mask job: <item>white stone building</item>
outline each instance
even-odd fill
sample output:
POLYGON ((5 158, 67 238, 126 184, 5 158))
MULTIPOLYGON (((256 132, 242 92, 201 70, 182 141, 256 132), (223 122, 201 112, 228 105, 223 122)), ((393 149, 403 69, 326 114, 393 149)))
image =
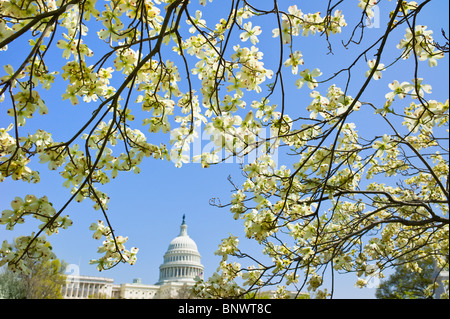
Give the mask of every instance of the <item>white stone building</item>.
POLYGON ((141 283, 140 279, 134 279, 133 283, 115 284, 111 278, 71 275, 67 276, 67 282, 63 290, 63 298, 70 299, 103 298, 130 299, 167 299, 180 297, 184 289, 195 284, 195 277, 203 278, 203 273, 204 267, 201 263, 201 258, 196 243, 188 235, 184 215, 179 235, 170 242, 168 249, 164 256, 163 263, 159 268, 160 273, 158 282, 153 285, 146 285, 141 283))
POLYGON ((67 277, 66 284, 63 288, 63 294, 64 298, 69 299, 86 299, 92 296, 113 296, 113 291, 115 287, 114 288, 113 279, 101 277, 87 276, 81 276, 71 275, 67 277))

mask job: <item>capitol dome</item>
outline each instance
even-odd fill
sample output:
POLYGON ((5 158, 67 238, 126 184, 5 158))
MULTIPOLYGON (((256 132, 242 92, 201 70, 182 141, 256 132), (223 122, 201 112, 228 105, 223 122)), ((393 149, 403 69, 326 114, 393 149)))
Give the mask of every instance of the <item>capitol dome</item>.
POLYGON ((160 272, 159 281, 155 284, 162 285, 169 282, 194 283, 194 278, 198 276, 203 279, 203 270, 204 268, 200 261, 201 257, 198 251, 196 243, 191 239, 187 233, 187 226, 185 222, 185 216, 183 215, 182 223, 180 227, 180 234, 172 240, 164 256, 164 261, 160 268, 160 272))

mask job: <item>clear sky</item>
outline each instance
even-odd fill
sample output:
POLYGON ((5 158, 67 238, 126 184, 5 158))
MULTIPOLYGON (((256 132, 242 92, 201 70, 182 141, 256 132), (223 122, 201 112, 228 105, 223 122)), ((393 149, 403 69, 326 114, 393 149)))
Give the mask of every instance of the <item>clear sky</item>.
MULTIPOLYGON (((141 165, 141 174, 121 173, 110 183, 99 188, 110 196, 108 215, 117 234, 130 237, 125 247, 137 246, 139 250, 137 263, 132 266, 125 264, 99 274, 94 265, 89 265, 89 259, 98 258, 96 251, 101 242, 93 239, 88 225, 103 217, 99 211, 94 211, 89 200, 79 203, 71 203, 67 210, 75 224, 67 230, 63 230, 50 238, 57 257, 78 268, 81 274, 114 278, 116 284, 130 282, 135 278, 141 278, 144 284, 153 284, 158 281, 159 268, 170 241, 178 235, 183 213, 185 214, 189 234, 197 243, 205 270, 205 277, 209 276, 216 270, 220 257, 213 255, 220 241, 231 233, 240 237, 242 246, 255 249, 255 245, 244 240, 242 221, 235 221, 226 208, 220 209, 210 205, 210 198, 220 198, 223 204, 231 199, 232 186, 227 180, 229 175, 238 186, 243 180, 237 161, 223 164, 204 169, 198 164, 186 164, 181 168, 174 167, 173 163, 149 159, 141 165)), ((84 121, 91 112, 92 106, 84 104, 75 107, 60 98, 66 84, 60 80, 53 91, 47 92, 44 97, 49 107, 49 115, 30 120, 30 131, 34 132, 37 128, 54 127, 54 140, 61 140, 73 133, 78 125, 84 121)), ((32 164, 41 174, 41 183, 34 185, 8 180, 0 184, 0 210, 7 209, 15 196, 24 196, 31 193, 37 196, 47 195, 56 209, 64 204, 70 195, 68 189, 62 187, 63 179, 55 172, 48 172, 45 165, 32 164)), ((354 59, 353 53, 340 47, 340 40, 333 40, 335 55, 328 55, 325 40, 318 47, 311 38, 306 38, 301 48, 305 61, 305 67, 322 69, 324 79, 346 65, 354 59)), ((448 35, 448 2, 434 0, 424 11, 421 23, 434 30, 435 39, 442 40, 439 29, 444 28, 448 35)), ((334 296, 338 298, 374 298, 375 288, 354 289, 355 275, 337 276, 334 296)), ((433 99, 442 100, 448 98, 448 74, 442 78, 442 72, 436 77, 425 61, 420 67, 428 83, 433 84, 433 99)), ((20 64, 19 56, 23 56, 24 52, 19 45, 12 44, 7 52, 0 52, 1 64, 20 64)), ((278 58, 272 60, 272 56, 278 52, 270 46, 272 27, 261 25, 269 44, 264 44, 261 37, 261 51, 265 52, 268 64, 276 65, 278 58)), ((28 234, 33 228, 27 223, 17 226, 13 233, 0 227, 0 240, 12 238, 20 234, 28 234)), ((388 91, 387 80, 376 82, 372 81, 370 90, 362 99, 372 97, 382 91, 380 102, 388 91)), ((382 76, 388 79, 394 79, 393 75, 399 75, 398 81, 409 81, 414 77, 411 72, 400 73, 396 70, 388 71, 382 76)), ((0 127, 7 127, 12 120, 6 113, 7 106, 0 105, 0 127)), ((309 1, 280 1, 286 11, 288 5, 297 4, 304 12, 308 12, 309 1)), ((377 37, 387 22, 386 12, 381 12, 380 30, 368 29, 367 33, 374 32, 373 38, 377 37)), ((358 76, 364 79, 364 70, 360 75, 356 74, 348 94, 354 96, 359 85, 358 76)), ((288 101, 287 113, 294 112, 299 99, 296 95, 293 101, 288 101)), ((439 61, 438 69, 448 71, 448 57, 439 61)), ((369 125, 360 129, 369 132, 374 128, 369 125)), ((211 8, 217 9, 220 1, 216 0, 211 8)), ((311 99, 307 98, 301 107, 305 108, 311 99)), ((350 1, 350 6, 357 7, 357 1, 350 1)), ((202 147, 208 144, 208 140, 201 140, 202 147)), ((307 95, 310 91, 304 90, 301 94, 307 95)), ((0 77, 5 74, 0 67, 0 77)), ((65 63, 64 59, 53 63, 65 63)), ((318 1, 325 5, 329 1, 318 1)), ((324 84, 323 91, 330 84, 324 84)), ((345 16, 349 22, 353 18, 345 16)), ((62 54, 57 49, 55 54, 62 54)), ((367 68, 366 63, 360 67, 367 68)), ((32 226, 37 224, 30 220, 32 226)))

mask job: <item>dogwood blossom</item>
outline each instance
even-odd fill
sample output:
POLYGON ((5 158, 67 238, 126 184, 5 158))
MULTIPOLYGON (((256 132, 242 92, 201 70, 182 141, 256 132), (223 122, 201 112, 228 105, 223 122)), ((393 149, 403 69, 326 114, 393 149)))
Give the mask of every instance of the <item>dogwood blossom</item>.
POLYGON ((310 73, 308 68, 300 72, 301 79, 296 80, 295 85, 299 88, 300 88, 306 83, 308 87, 312 90, 318 86, 318 82, 313 78, 322 75, 322 73, 319 69, 315 68, 310 73))
POLYGON ((256 26, 252 28, 252 23, 250 22, 248 22, 243 25, 243 29, 246 31, 241 33, 240 37, 243 42, 247 41, 249 38, 253 45, 259 42, 258 38, 257 36, 261 34, 262 31, 260 27, 258 26, 256 26))
MULTIPOLYGON (((384 69, 384 64, 380 63, 376 66, 376 69, 374 73, 373 74, 373 79, 377 80, 381 79, 382 75, 381 71, 385 70, 384 69)), ((374 59, 368 61, 369 70, 367 72, 366 70, 365 76, 368 77, 369 77, 375 67, 376 63, 376 60, 374 59)))
POLYGON ((301 59, 303 56, 300 51, 295 51, 289 55, 289 58, 282 64, 287 67, 291 66, 292 68, 292 74, 297 74, 298 72, 298 65, 302 65, 304 64, 303 59, 301 59))
POLYGON ((206 27, 206 21, 203 19, 201 19, 202 15, 202 13, 200 10, 196 10, 195 14, 195 18, 191 18, 191 20, 187 20, 186 22, 188 25, 192 25, 192 22, 190 21, 192 20, 195 25, 190 28, 189 31, 191 33, 195 33, 196 29, 196 27, 195 26, 199 27, 204 28, 206 27))
POLYGON ((370 18, 374 16, 373 7, 377 5, 377 0, 359 0, 358 7, 362 9, 367 15, 370 18))
POLYGON ((397 96, 401 99, 404 99, 409 91, 411 90, 411 86, 408 82, 404 82, 400 83, 396 80, 393 81, 393 82, 388 85, 388 87, 393 91, 388 93, 384 97, 389 100, 393 100, 395 96, 397 96))
POLYGON ((377 141, 373 144, 373 148, 378 150, 377 151, 376 156, 379 157, 381 157, 385 151, 387 152, 391 150, 392 149, 391 142, 391 136, 384 134, 381 141, 377 141))

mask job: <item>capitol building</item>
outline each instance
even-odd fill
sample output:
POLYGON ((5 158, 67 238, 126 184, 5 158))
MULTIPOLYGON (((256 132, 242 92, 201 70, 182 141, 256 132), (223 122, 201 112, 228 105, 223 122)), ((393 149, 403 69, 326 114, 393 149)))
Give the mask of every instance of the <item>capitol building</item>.
MULTIPOLYGON (((179 234, 170 242, 167 250, 163 257, 163 262, 159 268, 159 280, 153 285, 142 284, 140 279, 134 279, 132 283, 114 284, 114 280, 110 278, 91 276, 68 275, 66 283, 62 290, 63 298, 68 299, 86 299, 91 298, 124 299, 184 299, 189 298, 189 288, 195 284, 195 277, 203 278, 204 267, 201 263, 201 258, 195 241, 189 237, 185 220, 185 216, 183 216, 179 234)), ((435 274, 439 287, 435 292, 435 298, 439 300, 441 293, 448 292, 448 284, 446 287, 443 281, 449 278, 448 271, 441 271, 435 274)), ((268 296, 273 297, 276 291, 268 291, 268 296)), ((295 298, 297 292, 289 292, 291 298, 295 298)))
POLYGON ((165 254, 162 263, 159 268, 159 280, 153 285, 146 285, 141 283, 139 279, 134 279, 133 283, 115 284, 111 278, 73 275, 68 275, 66 284, 63 288, 63 295, 65 299, 109 298, 122 299, 156 299, 185 298, 189 287, 193 286, 195 282, 194 278, 198 277, 203 278, 203 267, 196 243, 189 236, 187 232, 187 226, 184 215, 182 222, 179 235, 171 241, 165 254))

